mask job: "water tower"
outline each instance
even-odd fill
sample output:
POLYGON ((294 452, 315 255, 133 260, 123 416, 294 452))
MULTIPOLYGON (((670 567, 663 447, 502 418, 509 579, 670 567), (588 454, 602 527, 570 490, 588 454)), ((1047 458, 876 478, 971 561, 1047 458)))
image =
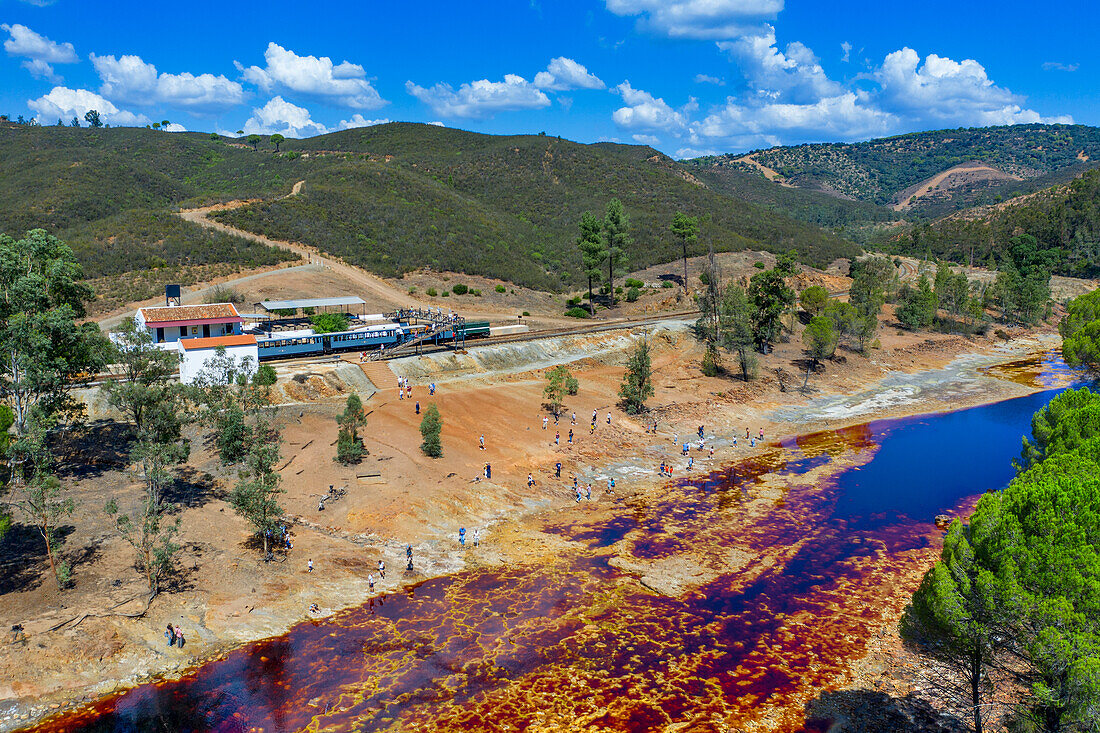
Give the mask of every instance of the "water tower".
POLYGON ((165 289, 165 299, 167 307, 181 306, 181 285, 177 284, 166 284, 165 289))

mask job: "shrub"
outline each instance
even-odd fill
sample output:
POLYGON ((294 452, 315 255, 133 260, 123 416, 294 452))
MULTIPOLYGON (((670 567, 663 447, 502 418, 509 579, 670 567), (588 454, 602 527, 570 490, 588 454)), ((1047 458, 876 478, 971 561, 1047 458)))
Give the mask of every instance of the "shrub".
POLYGON ((627 292, 625 297, 628 302, 635 302, 639 298, 640 294, 640 290, 636 287, 631 287, 627 292))
POLYGON ((455 295, 464 295, 468 293, 469 289, 467 285, 460 283, 456 283, 451 289, 455 295))
POLYGON ((531 315, 530 314, 528 311, 523 311, 522 314, 523 317, 527 317, 531 315))
POLYGON ((218 303, 235 303, 239 304, 244 302, 244 295, 231 286, 220 284, 212 287, 203 298, 203 302, 207 304, 218 303))
POLYGON ((480 289, 474 289, 469 292, 475 297, 482 297, 482 293, 480 289))
POLYGON ((761 270, 766 269, 766 265, 762 262, 758 261, 753 263, 753 267, 761 270))
POLYGON ((566 316, 576 318, 589 318, 591 315, 587 309, 578 307, 569 308, 565 313, 566 316))
POLYGON ((506 289, 504 285, 500 284, 499 284, 495 286, 495 291, 502 294, 506 292, 506 289))
POLYGON ((431 287, 427 289, 426 294, 431 297, 435 297, 439 294, 438 293, 434 287, 431 287))
POLYGON ((326 313, 313 316, 311 322, 313 329, 316 333, 328 333, 344 331, 348 330, 348 322, 345 315, 338 313, 326 313))
POLYGON ((630 278, 625 279, 625 286, 628 288, 640 288, 644 287, 644 282, 636 279, 630 278))
POLYGON ((663 280, 662 283, 661 287, 667 289, 672 288, 674 287, 674 283, 672 281, 668 280, 663 280))
POLYGON ((420 448, 426 456, 439 458, 444 454, 441 443, 442 420, 437 406, 433 403, 428 405, 420 426, 423 441, 420 448))
POLYGON ((316 312, 314 307, 305 307, 301 309, 304 316, 305 315, 312 315, 316 312))
POLYGON ((442 297, 449 297, 451 293, 447 290, 445 290, 440 294, 441 296, 442 297))
POLYGON ((414 294, 417 290, 418 289, 414 286, 410 286, 407 291, 410 295, 414 294))
POLYGON ((277 380, 276 372, 273 366, 265 363, 260 365, 257 370, 252 379, 253 384, 260 386, 270 386, 275 384, 277 380))
POLYGON ((623 288, 622 286, 619 286, 615 287, 615 294, 620 296, 623 292, 623 288))

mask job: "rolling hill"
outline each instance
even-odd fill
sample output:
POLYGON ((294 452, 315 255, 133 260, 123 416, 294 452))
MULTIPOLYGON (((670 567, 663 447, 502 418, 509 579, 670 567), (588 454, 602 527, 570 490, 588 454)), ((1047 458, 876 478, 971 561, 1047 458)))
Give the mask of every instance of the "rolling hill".
POLYGON ((856 143, 809 144, 755 151, 742 155, 709 156, 685 162, 694 170, 715 172, 730 169, 764 176, 782 185, 891 208, 912 218, 932 218, 976 205, 993 203, 1016 194, 1029 193, 1076 176, 1100 163, 1100 128, 1077 125, 1044 125, 1035 124, 922 132, 856 143))
POLYGON ((180 207, 237 199, 263 200, 218 215, 224 220, 249 231, 306 242, 387 276, 426 266, 504 278, 521 284, 561 291, 579 281, 579 261, 573 243, 582 211, 601 212, 609 198, 621 197, 632 220, 631 267, 676 259, 679 247, 667 230, 673 214, 680 210, 702 217, 699 248, 797 250, 806 262, 821 265, 859 252, 853 243, 822 228, 708 187, 676 162, 648 147, 605 144, 585 145, 542 135, 490 136, 422 124, 394 123, 285 142, 278 153, 266 138, 255 150, 235 139, 200 133, 166 133, 137 128, 101 129, 0 125, 0 231, 14 234, 39 226, 63 236, 76 249, 89 275, 102 276, 207 263, 270 264, 287 256, 231 236, 223 240, 167 214, 180 207), (299 197, 280 199, 298 179, 306 182, 299 197))

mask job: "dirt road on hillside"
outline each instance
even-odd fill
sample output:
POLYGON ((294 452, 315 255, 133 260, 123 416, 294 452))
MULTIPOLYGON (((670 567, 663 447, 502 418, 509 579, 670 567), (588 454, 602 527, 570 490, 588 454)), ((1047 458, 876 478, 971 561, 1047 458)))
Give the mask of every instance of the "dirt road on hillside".
MULTIPOLYGON (((247 203, 240 200, 227 203, 193 209, 183 210, 177 213, 182 218, 207 228, 216 230, 295 253, 310 263, 318 263, 350 279, 373 294, 400 307, 426 307, 427 304, 390 285, 380 278, 358 267, 346 263, 339 259, 322 255, 317 249, 299 243, 272 239, 212 220, 207 216, 212 212, 235 208, 247 203)), ((305 181, 295 182, 291 191, 285 198, 298 195, 305 181)))

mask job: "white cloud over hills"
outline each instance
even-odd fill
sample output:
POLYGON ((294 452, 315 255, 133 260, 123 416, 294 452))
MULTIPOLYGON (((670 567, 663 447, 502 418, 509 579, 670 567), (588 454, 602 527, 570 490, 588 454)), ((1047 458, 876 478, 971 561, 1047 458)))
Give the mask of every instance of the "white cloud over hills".
POLYGON ((126 103, 142 105, 175 105, 199 112, 221 111, 236 106, 244 101, 244 90, 240 84, 220 75, 205 73, 197 76, 186 72, 179 74, 159 73, 154 65, 147 63, 134 54, 117 57, 111 55, 101 56, 91 53, 90 59, 102 82, 100 93, 106 97, 126 103))
POLYGON ((150 119, 145 116, 120 109, 110 101, 92 91, 56 86, 47 94, 39 98, 28 101, 28 106, 37 113, 38 120, 43 124, 53 124, 58 118, 65 122, 74 117, 83 122, 85 113, 92 109, 98 111, 102 121, 111 125, 130 126, 142 126, 150 123, 150 119))
POLYGON ((271 41, 265 52, 266 67, 253 66, 247 67, 235 62, 245 81, 254 84, 264 91, 282 90, 312 96, 341 106, 359 109, 376 109, 388 104, 368 80, 363 66, 346 61, 336 65, 330 57, 302 56, 271 41))
POLYGON ((406 82, 406 91, 429 106, 435 113, 445 117, 480 119, 489 117, 499 112, 542 108, 550 105, 550 100, 544 92, 521 76, 507 73, 502 81, 496 82, 485 79, 461 84, 457 90, 447 83, 438 83, 428 89, 410 81, 406 82))
POLYGON ((60 82, 60 78, 53 69, 53 64, 70 64, 78 62, 79 58, 72 43, 57 43, 21 24, 0 24, 0 30, 9 33, 9 38, 4 43, 4 49, 10 56, 23 57, 22 66, 36 78, 44 79, 56 84, 60 82))

